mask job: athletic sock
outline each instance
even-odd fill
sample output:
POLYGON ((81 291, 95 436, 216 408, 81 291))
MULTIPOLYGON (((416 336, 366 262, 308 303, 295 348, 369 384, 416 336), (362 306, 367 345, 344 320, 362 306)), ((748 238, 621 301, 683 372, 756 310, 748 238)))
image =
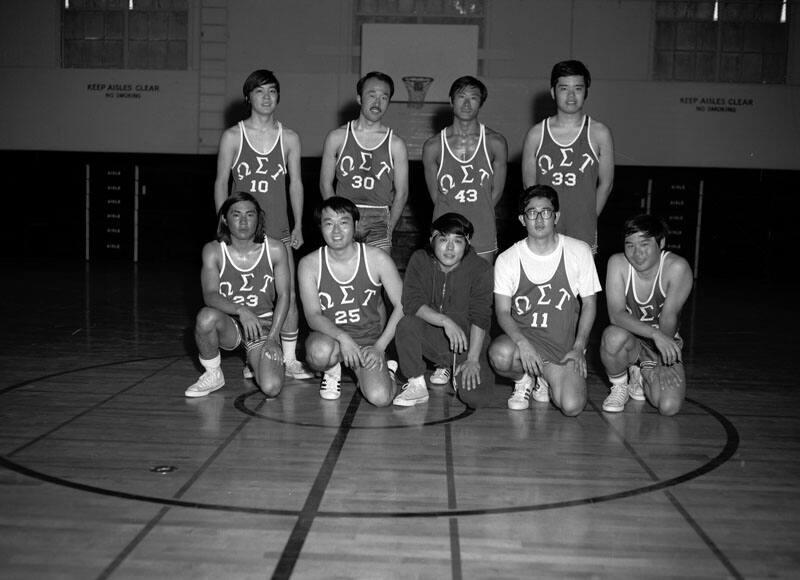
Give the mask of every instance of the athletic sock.
POLYGON ((324 374, 331 375, 331 376, 339 378, 341 375, 341 363, 337 363, 324 371, 324 374))
POLYGON ((281 332, 281 342, 284 358, 284 362, 290 362, 296 360, 296 346, 299 333, 299 329, 291 332, 281 332))
POLYGON ((627 370, 622 373, 618 375, 607 375, 611 383, 612 387, 625 385, 627 383, 628 375, 627 370))
POLYGON ((211 371, 219 369, 221 365, 221 355, 218 353, 214 358, 206 360, 199 356, 199 360, 201 364, 207 371, 211 371))

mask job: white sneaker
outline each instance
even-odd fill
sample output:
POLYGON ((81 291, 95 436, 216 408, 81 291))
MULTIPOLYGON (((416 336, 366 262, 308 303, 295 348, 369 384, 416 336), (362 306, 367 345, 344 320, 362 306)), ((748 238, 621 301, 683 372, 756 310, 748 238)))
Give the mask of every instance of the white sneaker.
POLYGON ((402 386, 402 391, 393 400, 394 405, 406 407, 424 403, 430 399, 424 377, 417 377, 411 379, 402 386))
POLYGON ((514 392, 507 402, 508 408, 512 410, 527 410, 530 405, 530 398, 533 387, 533 379, 525 373, 522 378, 514 383, 514 392))
POLYGON ((291 361, 284 361, 285 369, 285 375, 293 379, 303 380, 313 378, 314 374, 305 367, 301 361, 295 359, 291 361))
POLYGON ((250 380, 254 378, 254 374, 252 369, 250 368, 249 364, 245 363, 242 370, 242 374, 244 379, 246 379, 250 380))
POLYGON ((629 386, 628 393, 631 399, 638 401, 644 401, 646 398, 643 388, 641 371, 638 365, 631 365, 628 370, 629 377, 628 384, 629 386))
POLYGON ((628 384, 626 383, 619 385, 612 385, 610 393, 603 402, 602 409, 607 412, 622 412, 629 398, 629 393, 628 384))
POLYGON ((186 397, 203 397, 219 389, 224 386, 225 382, 223 374, 220 368, 205 371, 196 382, 186 389, 185 394, 186 397))
POLYGON ((335 400, 339 398, 341 394, 340 384, 341 378, 341 366, 338 364, 327 371, 323 373, 323 377, 320 386, 320 395, 322 399, 329 400, 335 400))
POLYGON ((535 401, 542 403, 550 403, 549 390, 549 384, 542 376, 537 376, 536 385, 532 392, 532 396, 535 401))
POLYGON ((430 378, 430 383, 437 385, 446 385, 450 381, 451 373, 450 369, 446 368, 436 368, 432 374, 430 378))

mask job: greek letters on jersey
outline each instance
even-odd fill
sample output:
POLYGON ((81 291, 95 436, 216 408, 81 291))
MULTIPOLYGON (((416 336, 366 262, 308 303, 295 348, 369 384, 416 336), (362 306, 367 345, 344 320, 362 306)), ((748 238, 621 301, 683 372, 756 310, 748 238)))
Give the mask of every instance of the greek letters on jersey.
POLYGON ((476 252, 496 250, 496 230, 494 210, 491 196, 493 184, 493 169, 486 145, 485 126, 480 123, 480 137, 474 152, 470 159, 463 161, 457 158, 452 152, 446 139, 446 130, 441 131, 441 155, 437 177, 438 193, 433 214, 433 220, 446 213, 451 212, 460 213, 472 222, 474 229, 472 244, 476 252))
POLYGON ((591 120, 587 114, 583 120, 580 131, 572 142, 565 144, 558 143, 551 134, 549 118, 545 120, 539 146, 536 153, 537 184, 551 185, 558 192, 560 205, 560 219, 556 226, 557 231, 582 240, 593 246, 595 242, 597 216, 596 201, 599 159, 590 142, 591 120))
POLYGON ((348 122, 345 137, 336 165, 336 195, 345 197, 357 204, 379 206, 390 206, 393 200, 394 186, 394 166, 391 152, 392 130, 388 129, 381 142, 371 148, 366 148, 359 143, 352 127, 352 122, 348 122))
POLYGON ((319 249, 318 292, 321 310, 324 316, 350 335, 356 343, 362 346, 371 345, 379 338, 383 330, 383 323, 380 306, 382 285, 374 281, 367 262, 365 244, 358 244, 358 261, 354 274, 349 280, 341 281, 335 278, 328 265, 328 254, 326 245, 319 249))
MULTIPOLYGON (((648 296, 640 300, 636 291, 635 279, 636 273, 633 267, 629 264, 625 290, 626 310, 637 319, 659 329, 659 319, 666 297, 665 293, 662 287, 662 275, 664 260, 670 251, 662 251, 659 264, 658 271, 648 296)), ((676 328, 675 337, 678 333, 676 328)))
POLYGON ((266 215, 266 231, 268 236, 285 241, 289 235, 289 225, 286 198, 286 167, 284 150, 282 125, 278 122, 278 136, 270 148, 263 153, 256 150, 250 142, 243 122, 239 122, 240 134, 239 150, 232 166, 233 192, 246 192, 253 195, 266 215))
POLYGON ((266 239, 262 244, 260 253, 253 266, 247 269, 241 269, 237 267, 230 257, 227 246, 224 242, 220 242, 223 258, 220 273, 219 292, 221 296, 229 299, 236 304, 249 307, 259 318, 270 318, 273 314, 276 292, 274 278, 274 271, 266 239))
POLYGON ((570 143, 563 145, 556 142, 550 131, 549 118, 545 120, 544 128, 537 153, 537 167, 540 176, 549 178, 549 184, 553 186, 576 187, 580 176, 591 175, 592 170, 596 171, 598 157, 588 142, 588 149, 583 149, 581 139, 584 134, 588 137, 591 120, 588 116, 584 116, 581 129, 575 139, 570 143), (558 151, 553 151, 550 145, 554 145, 558 151))
POLYGON ((519 265, 520 270, 518 286, 512 297, 511 315, 525 337, 531 341, 544 361, 559 362, 573 346, 580 309, 579 301, 572 291, 566 272, 563 246, 558 266, 550 280, 539 284, 533 283, 527 276, 520 260, 519 265))

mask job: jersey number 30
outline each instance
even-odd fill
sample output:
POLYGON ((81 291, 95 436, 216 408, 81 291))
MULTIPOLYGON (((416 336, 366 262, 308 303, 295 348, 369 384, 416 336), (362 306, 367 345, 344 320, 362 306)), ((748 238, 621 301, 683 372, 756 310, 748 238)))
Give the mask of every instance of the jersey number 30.
POLYGON ((370 190, 374 189, 375 185, 375 181, 374 177, 369 176, 363 177, 359 175, 354 175, 352 182, 352 186, 357 189, 363 189, 370 190))

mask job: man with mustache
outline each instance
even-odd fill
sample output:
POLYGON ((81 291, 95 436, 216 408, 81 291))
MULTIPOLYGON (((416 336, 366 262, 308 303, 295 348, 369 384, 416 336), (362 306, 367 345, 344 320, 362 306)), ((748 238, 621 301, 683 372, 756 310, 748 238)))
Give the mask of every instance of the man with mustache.
POLYGON ((392 130, 381 123, 394 93, 394 83, 390 76, 378 71, 371 71, 357 82, 357 102, 361 106, 358 118, 330 132, 325 141, 320 172, 320 191, 324 200, 336 195, 347 198, 354 202, 358 208, 360 216, 356 238, 369 245, 377 247, 391 254, 392 233, 400 218, 408 197, 408 163, 406 145, 392 130))

